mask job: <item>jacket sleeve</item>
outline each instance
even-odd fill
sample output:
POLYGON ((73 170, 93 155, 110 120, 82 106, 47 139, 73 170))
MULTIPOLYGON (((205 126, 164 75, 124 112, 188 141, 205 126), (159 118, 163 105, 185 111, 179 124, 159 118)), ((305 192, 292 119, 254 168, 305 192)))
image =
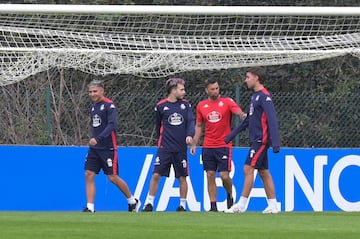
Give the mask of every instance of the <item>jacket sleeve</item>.
POLYGON ((195 133, 195 120, 191 105, 189 103, 189 106, 187 114, 187 119, 188 121, 186 126, 187 126, 186 132, 186 136, 189 136, 194 137, 195 133))
POLYGON ((245 130, 249 125, 249 116, 248 116, 238 125, 229 133, 225 139, 225 143, 228 143, 234 139, 236 135, 245 130))
POLYGON ((162 118, 160 110, 158 106, 155 106, 155 128, 156 138, 159 139, 160 135, 160 131, 162 118))
POLYGON ((272 100, 270 96, 266 96, 266 98, 261 101, 262 106, 265 112, 267 117, 267 121, 269 129, 269 134, 274 154, 275 153, 279 152, 280 148, 280 138, 279 134, 277 118, 275 108, 272 100))

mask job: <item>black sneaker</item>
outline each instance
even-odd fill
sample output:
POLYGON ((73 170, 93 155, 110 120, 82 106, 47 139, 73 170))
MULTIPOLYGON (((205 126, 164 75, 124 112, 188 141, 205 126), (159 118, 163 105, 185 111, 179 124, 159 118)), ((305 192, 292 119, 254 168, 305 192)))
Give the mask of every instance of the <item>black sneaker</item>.
POLYGON ((208 211, 210 212, 217 212, 219 211, 215 208, 213 208, 208 211))
POLYGON ((132 204, 128 204, 128 211, 131 212, 138 212, 139 209, 141 205, 141 202, 137 199, 135 199, 136 203, 132 204))
POLYGON ((152 212, 153 210, 153 206, 149 203, 147 204, 146 204, 142 211, 143 212, 152 212))
POLYGON ((94 213, 96 212, 89 209, 87 207, 83 209, 82 212, 94 213))
POLYGON ((176 211, 179 212, 184 212, 187 210, 182 206, 178 206, 180 207, 177 207, 176 211))
POLYGON ((231 196, 229 197, 227 197, 227 209, 231 208, 233 206, 234 202, 233 197, 231 196))

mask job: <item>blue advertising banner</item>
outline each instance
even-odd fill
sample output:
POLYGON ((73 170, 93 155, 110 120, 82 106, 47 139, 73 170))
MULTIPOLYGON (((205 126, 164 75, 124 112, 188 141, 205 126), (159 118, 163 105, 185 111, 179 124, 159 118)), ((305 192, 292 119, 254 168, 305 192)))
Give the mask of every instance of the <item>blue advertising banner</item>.
MULTIPOLYGON (((80 146, 0 146, 0 161, 2 168, 0 176, 0 210, 43 211, 79 211, 86 205, 84 171, 84 162, 88 148, 80 146)), ((358 184, 360 177, 360 149, 317 149, 283 148, 279 154, 274 154, 269 150, 269 164, 275 185, 278 204, 282 211, 360 211, 360 192, 358 184)), ((119 174, 128 184, 131 191, 144 203, 148 192, 156 151, 156 147, 119 147, 119 154, 120 167, 119 174)), ((206 176, 202 168, 201 153, 201 148, 198 148, 196 155, 189 155, 190 176, 188 178, 188 185, 187 210, 192 211, 209 211, 210 204, 207 192, 206 176)), ((127 200, 101 171, 96 178, 96 193, 95 206, 97 211, 127 211, 127 200)), ((158 211, 174 211, 179 203, 179 185, 172 172, 169 178, 162 177, 155 201, 154 209, 158 211)), ((233 195, 236 202, 240 197, 243 181, 242 169, 248 148, 233 148, 233 162, 231 175, 233 179, 233 195)), ((255 171, 254 187, 250 195, 248 211, 261 211, 267 206, 265 193, 260 179, 255 171)), ((226 206, 226 194, 222 186, 221 180, 217 177, 218 193, 218 210, 224 210, 226 206)))

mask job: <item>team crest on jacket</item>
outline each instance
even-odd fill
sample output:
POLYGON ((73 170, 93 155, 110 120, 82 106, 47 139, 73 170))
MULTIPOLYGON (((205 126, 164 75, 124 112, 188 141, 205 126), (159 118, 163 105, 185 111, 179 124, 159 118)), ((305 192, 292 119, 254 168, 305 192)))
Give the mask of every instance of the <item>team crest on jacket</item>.
POLYGON ((101 117, 97 114, 96 113, 93 117, 92 122, 93 127, 95 127, 95 128, 100 126, 101 124, 101 117))
POLYGON ((222 117, 221 115, 222 114, 216 111, 214 111, 210 112, 207 116, 207 120, 212 123, 215 123, 220 121, 222 117))
POLYGON ((176 113, 171 114, 168 119, 169 124, 172 125, 176 126, 182 124, 184 122, 184 118, 181 114, 174 112, 176 113))

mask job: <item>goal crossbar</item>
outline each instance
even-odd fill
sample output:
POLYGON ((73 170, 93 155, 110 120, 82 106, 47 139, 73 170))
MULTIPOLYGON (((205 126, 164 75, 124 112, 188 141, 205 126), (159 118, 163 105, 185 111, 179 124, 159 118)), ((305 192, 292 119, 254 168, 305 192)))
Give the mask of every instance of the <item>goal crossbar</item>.
POLYGON ((42 4, 33 4, 24 6, 23 4, 0 4, 0 12, 7 13, 52 13, 61 14, 59 13, 76 14, 158 14, 181 15, 251 15, 272 15, 291 16, 295 15, 300 16, 347 16, 360 15, 360 7, 328 7, 282 6, 196 6, 192 5, 187 6, 183 5, 178 6, 162 5, 84 5, 42 4))

